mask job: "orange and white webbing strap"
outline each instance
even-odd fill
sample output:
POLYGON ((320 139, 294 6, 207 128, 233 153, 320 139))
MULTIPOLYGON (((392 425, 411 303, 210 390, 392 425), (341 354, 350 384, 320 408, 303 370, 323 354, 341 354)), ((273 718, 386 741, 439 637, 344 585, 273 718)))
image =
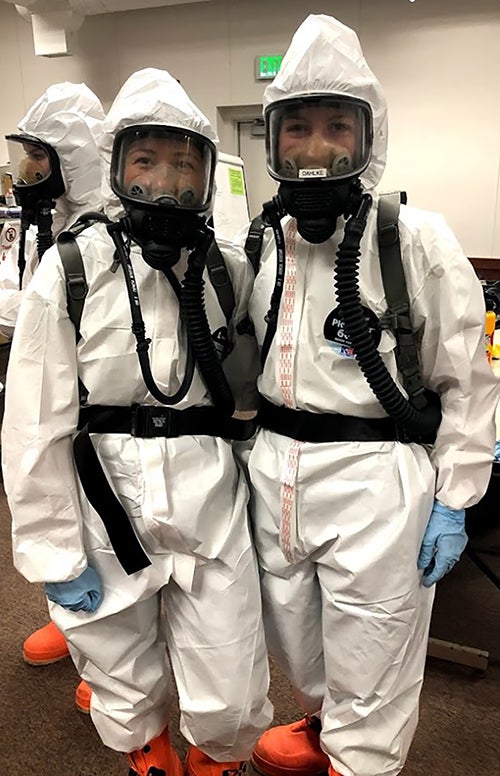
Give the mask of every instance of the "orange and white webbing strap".
POLYGON ((285 237, 286 263, 282 305, 282 312, 279 331, 279 341, 280 345, 279 356, 279 378, 280 388, 285 405, 291 408, 296 408, 293 387, 294 348, 293 341, 293 322, 295 302, 296 282, 296 236, 297 230, 296 221, 292 219, 287 226, 285 237))
POLYGON ((286 560, 290 563, 294 563, 294 553, 293 549, 296 542, 296 483, 298 468, 300 451, 303 443, 294 439, 290 444, 287 451, 287 457, 281 479, 280 496, 281 517, 280 528, 280 538, 281 548, 286 560))

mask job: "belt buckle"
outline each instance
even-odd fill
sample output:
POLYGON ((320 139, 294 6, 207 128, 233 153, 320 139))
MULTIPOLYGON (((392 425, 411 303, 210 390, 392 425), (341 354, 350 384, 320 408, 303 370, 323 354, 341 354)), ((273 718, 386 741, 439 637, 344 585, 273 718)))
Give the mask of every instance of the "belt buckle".
POLYGON ((178 432, 174 427, 174 412, 170 407, 156 406, 148 407, 147 418, 147 434, 148 438, 157 437, 164 437, 171 438, 179 436, 178 432))
POLYGON ((140 405, 135 404, 131 406, 131 425, 130 432, 133 437, 141 436, 139 426, 140 420, 139 416, 139 412, 141 408, 140 405))
POLYGON ((132 406, 131 419, 131 435, 138 438, 148 438, 152 436, 150 432, 150 425, 148 411, 150 407, 136 404, 132 406))
POLYGON ((132 436, 142 438, 169 437, 174 437, 180 434, 174 429, 172 409, 166 407, 150 405, 133 405, 132 408, 131 432, 132 436))

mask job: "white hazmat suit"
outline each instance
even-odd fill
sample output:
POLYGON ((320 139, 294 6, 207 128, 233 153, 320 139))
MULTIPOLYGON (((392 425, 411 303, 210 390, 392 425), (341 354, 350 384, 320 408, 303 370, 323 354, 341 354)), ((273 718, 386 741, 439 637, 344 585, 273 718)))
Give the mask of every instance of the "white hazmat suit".
MULTIPOLYGON (((289 677, 303 711, 322 717, 321 746, 341 776, 394 776, 401 771, 416 727, 433 593, 422 585, 416 561, 435 498, 453 508, 469 507, 480 499, 488 485, 495 432, 493 419, 498 390, 484 353, 484 298, 473 269, 441 216, 402 206, 399 223, 402 257, 415 330, 421 330, 421 367, 425 385, 442 397, 442 422, 433 448, 393 441, 312 443, 296 441, 266 429, 260 430, 248 464, 255 493, 253 514, 254 532, 261 568, 267 645, 289 677)), ((325 335, 325 321, 338 304, 333 285, 333 270, 345 223, 340 217, 333 237, 315 246, 298 235, 295 219, 282 220, 286 245, 286 272, 277 328, 258 387, 262 395, 275 404, 316 413, 338 413, 367 419, 386 416, 351 353, 338 347, 325 335)), ((375 120, 372 160, 360 179, 375 200, 362 241, 359 280, 361 300, 380 320, 387 308, 377 246, 377 197, 373 190, 384 170, 387 137, 386 104, 379 84, 365 62, 356 34, 329 16, 309 16, 297 31, 276 78, 265 92, 265 106, 278 100, 314 93, 349 95, 369 102, 375 120)), ((276 252, 272 233, 268 230, 249 309, 261 345, 266 331, 265 317, 275 280, 276 252)), ((378 349, 388 370, 400 387, 393 334, 383 329, 378 349)))
MULTIPOLYGON (((86 385, 89 405, 156 404, 144 384, 139 365, 123 271, 111 272, 115 248, 103 225, 96 225, 78 237, 89 287, 80 324, 81 338, 75 348, 75 330, 67 314, 65 280, 56 247, 48 252, 28 289, 14 337, 3 438, 5 484, 13 519, 15 567, 31 582, 74 580, 90 563, 104 582, 104 598, 95 614, 74 613, 51 604, 51 616, 67 638, 78 671, 93 689, 91 716, 105 745, 126 753, 140 748, 166 728, 172 691, 167 664, 167 644, 179 695, 182 733, 216 761, 245 760, 257 738, 270 722, 272 707, 267 699, 268 669, 263 631, 257 567, 247 520, 247 486, 234 461, 230 441, 203 435, 143 439, 126 434, 94 434, 93 442, 104 470, 152 564, 128 577, 113 552, 103 524, 85 498, 75 474, 71 446, 79 415, 78 378, 86 385)), ((103 152, 108 212, 115 215, 122 209, 108 186, 113 141, 118 131, 134 124, 159 124, 191 130, 215 141, 215 132, 178 83, 163 71, 148 69, 132 75, 116 97, 104 124, 103 152)), ((171 395, 178 389, 185 371, 186 345, 176 296, 164 275, 147 265, 135 243, 130 251, 147 334, 152 339, 150 354, 152 372, 160 390, 171 395)), ((225 364, 239 410, 253 408, 255 387, 246 382, 247 366, 239 361, 244 338, 237 335, 234 327, 245 314, 252 279, 243 253, 220 243, 232 281, 236 304, 229 327, 235 348, 225 364)), ((197 368, 191 387, 176 409, 212 404, 197 368)), ((205 298, 211 332, 227 324, 211 282, 206 277, 205 298)), ((173 271, 182 280, 188 255, 184 250, 173 271)))
MULTIPOLYGON (((104 113, 99 99, 86 85, 64 82, 50 86, 28 111, 18 125, 20 133, 28 134, 52 146, 57 153, 66 192, 56 200, 52 229, 54 237, 77 220, 84 211, 101 209, 101 196, 100 187, 101 175, 97 144, 99 139, 104 113)), ((5 256, 0 265, 0 330, 7 338, 12 336, 23 294, 19 289, 18 246, 17 241, 5 256)), ((38 264, 38 257, 36 245, 36 227, 32 226, 28 231, 25 250, 26 268, 23 277, 23 290, 27 286, 38 264)))

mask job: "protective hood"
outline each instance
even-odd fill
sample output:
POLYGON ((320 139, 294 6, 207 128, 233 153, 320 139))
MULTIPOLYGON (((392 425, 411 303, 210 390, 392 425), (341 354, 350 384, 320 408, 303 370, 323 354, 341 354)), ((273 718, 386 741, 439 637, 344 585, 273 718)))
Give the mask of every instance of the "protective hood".
POLYGON ((370 163, 360 179, 366 189, 371 189, 379 183, 385 167, 387 147, 387 105, 380 84, 366 62, 356 33, 332 17, 324 15, 309 15, 297 30, 284 57, 278 74, 264 91, 264 109, 272 103, 285 99, 313 94, 346 95, 364 100, 370 105, 373 113, 373 126, 374 134, 372 155, 370 163))
POLYGON ((153 68, 147 68, 132 74, 122 87, 115 99, 104 122, 101 143, 103 171, 103 188, 102 192, 106 211, 110 218, 114 219, 124 213, 123 205, 113 193, 109 184, 113 144, 116 134, 121 130, 129 126, 146 124, 167 126, 190 130, 198 133, 217 144, 218 139, 207 118, 193 103, 177 80, 166 71, 153 68))
POLYGON ((58 232, 84 210, 96 210, 101 208, 101 173, 98 146, 104 115, 102 105, 96 96, 86 85, 63 82, 49 87, 46 91, 33 105, 18 125, 20 131, 31 135, 51 145, 58 155, 66 191, 56 202, 56 217, 54 221, 54 232, 58 232))

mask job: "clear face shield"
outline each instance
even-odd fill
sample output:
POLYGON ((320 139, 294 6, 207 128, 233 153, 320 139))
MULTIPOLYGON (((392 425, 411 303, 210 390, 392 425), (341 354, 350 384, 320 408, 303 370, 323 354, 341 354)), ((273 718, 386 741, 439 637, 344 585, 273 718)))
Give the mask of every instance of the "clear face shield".
POLYGON ((272 103, 266 110, 266 142, 268 171, 273 178, 284 183, 322 181, 342 181, 359 177, 369 164, 372 147, 372 114, 369 104, 358 99, 336 95, 311 95, 272 103))
POLYGON ((55 189, 51 194, 53 199, 64 193, 64 186, 62 182, 57 154, 51 147, 35 138, 27 135, 6 135, 9 158, 11 165, 14 186, 19 189, 36 186, 45 192, 48 187, 39 185, 49 182, 56 183, 55 189))
POLYGON ((160 210, 166 207, 198 213, 206 210, 211 206, 216 158, 215 146, 211 141, 199 134, 185 130, 168 127, 145 125, 130 127, 118 133, 115 139, 111 167, 111 187, 118 197, 132 205, 144 205, 160 210))
MULTIPOLYGON (((6 136, 9 156, 12 171, 13 187, 16 200, 22 210, 21 223, 22 235, 24 235, 30 224, 37 224, 37 252, 40 260, 47 249, 53 244, 52 225, 52 210, 55 200, 65 193, 65 187, 61 172, 58 155, 53 147, 30 135, 21 134, 6 136)), ((24 236, 21 237, 19 254, 20 282, 21 287, 25 263, 24 248, 24 236)))

